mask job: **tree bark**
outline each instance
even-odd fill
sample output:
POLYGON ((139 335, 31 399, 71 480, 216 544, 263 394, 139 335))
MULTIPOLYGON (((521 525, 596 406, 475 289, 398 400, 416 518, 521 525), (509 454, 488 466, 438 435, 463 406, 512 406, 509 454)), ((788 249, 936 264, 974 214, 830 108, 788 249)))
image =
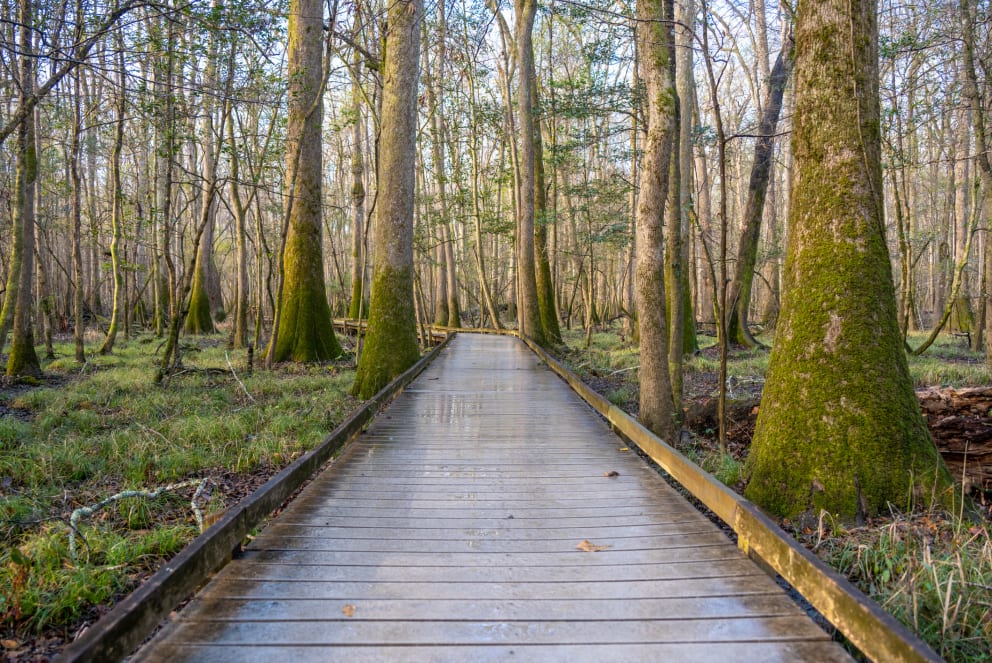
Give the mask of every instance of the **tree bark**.
MULTIPOLYGON (((985 113, 985 100, 978 86, 975 58, 975 36, 976 6, 975 0, 961 0, 964 67, 964 94, 971 106, 976 146, 976 158, 984 192, 985 216, 987 222, 992 220, 992 162, 985 113)), ((986 285, 984 294, 986 298, 984 328, 986 359, 986 364, 992 368, 992 308, 987 301, 991 290, 989 279, 992 272, 992 241, 986 238, 984 256, 986 285)))
MULTIPOLYGON (((74 97, 73 106, 73 124, 70 151, 69 172, 71 188, 71 198, 70 211, 72 223, 72 268, 75 285, 73 292, 73 313, 74 323, 73 327, 74 353, 76 362, 82 364, 86 362, 84 342, 85 323, 83 316, 83 296, 84 286, 82 252, 82 243, 83 239, 81 226, 82 182, 80 174, 80 160, 82 127, 81 106, 82 102, 80 84, 81 72, 76 72, 73 78, 74 97)), ((95 184, 91 182, 91 187, 95 184)))
POLYGON ((352 184, 350 193, 351 197, 352 241, 351 251, 352 265, 352 282, 349 312, 349 318, 358 319, 366 315, 365 294, 364 228, 365 218, 365 199, 363 145, 364 126, 361 105, 361 92, 358 77, 361 60, 356 51, 353 67, 352 92, 352 111, 355 117, 352 126, 352 141, 351 170, 352 184))
POLYGON ((287 53, 289 84, 286 136, 286 217, 288 225, 283 252, 283 278, 278 304, 278 321, 274 328, 267 359, 270 363, 284 361, 308 362, 335 359, 343 352, 334 334, 324 281, 322 243, 322 132, 324 69, 322 57, 323 3, 319 0, 292 0, 287 53))
MULTIPOLYGON (((543 135, 539 119, 534 121, 535 209, 535 257, 536 263, 535 280, 540 320, 548 342, 560 345, 562 341, 552 277, 548 244, 548 226, 555 221, 549 217, 547 209, 547 194, 543 155, 543 135)), ((535 77, 532 89, 533 98, 536 104, 538 97, 538 91, 535 77)))
POLYGON ((693 76, 693 54, 696 5, 694 0, 684 0, 676 6, 676 20, 680 26, 676 31, 676 88, 679 101, 679 137, 678 141, 679 203, 679 265, 682 283, 682 334, 681 353, 691 354, 699 351, 691 285, 695 265, 690 259, 692 229, 690 219, 694 206, 692 167, 693 162, 692 139, 695 82, 693 76))
POLYGON ((533 95, 535 74, 532 41, 533 28, 536 12, 536 0, 515 0, 515 33, 518 76, 518 126, 520 141, 517 151, 519 156, 520 184, 516 237, 517 291, 518 320, 521 334, 530 338, 540 345, 548 345, 540 315, 535 268, 535 143, 534 100, 533 95))
MULTIPOLYGON (((18 128, 16 146, 16 166, 13 202, 13 225, 16 243, 20 238, 21 248, 20 263, 13 297, 12 332, 11 346, 6 369, 7 376, 15 377, 26 376, 37 377, 41 375, 40 365, 34 346, 32 306, 33 298, 35 227, 35 190, 38 172, 38 158, 35 141, 35 113, 30 113, 18 128)), ((19 65, 20 103, 24 105, 33 92, 35 79, 33 48, 33 21, 32 0, 21 0, 19 14, 19 37, 20 59, 19 65)), ((8 285, 8 299, 12 296, 8 285)))
POLYGON ((823 509, 846 520, 858 520, 887 509, 890 502, 904 504, 908 494, 925 503, 933 493, 941 499, 950 479, 927 432, 915 398, 897 319, 896 300, 884 229, 880 149, 877 2, 873 0, 800 0, 796 15, 796 108, 793 141, 795 167, 783 304, 749 461, 750 479, 745 495, 768 512, 785 517, 816 516, 823 509))
POLYGON ((423 16, 422 0, 397 0, 388 7, 379 160, 379 179, 376 223, 374 229, 374 267, 368 328, 364 349, 358 363, 353 391, 358 398, 369 398, 418 360, 414 290, 413 235, 417 124, 417 101, 420 27, 423 16))
POLYGON ((103 355, 112 353, 118 331, 124 311, 124 278, 121 253, 121 243, 123 236, 123 193, 121 177, 121 156, 123 145, 126 104, 126 97, 123 87, 125 74, 124 67, 124 58, 122 44, 118 44, 119 52, 118 61, 120 81, 122 88, 119 93, 114 143, 111 158, 112 231, 112 239, 110 249, 113 280, 113 298, 111 315, 106 337, 99 351, 103 355))
POLYGON ((641 358, 640 374, 640 419, 644 425, 670 443, 676 436, 676 419, 668 366, 668 339, 663 254, 663 222, 672 154, 676 97, 669 63, 672 56, 669 49, 672 37, 671 0, 638 0, 636 37, 641 76, 645 83, 647 128, 643 159, 640 171, 635 243, 636 247, 635 289, 641 358))

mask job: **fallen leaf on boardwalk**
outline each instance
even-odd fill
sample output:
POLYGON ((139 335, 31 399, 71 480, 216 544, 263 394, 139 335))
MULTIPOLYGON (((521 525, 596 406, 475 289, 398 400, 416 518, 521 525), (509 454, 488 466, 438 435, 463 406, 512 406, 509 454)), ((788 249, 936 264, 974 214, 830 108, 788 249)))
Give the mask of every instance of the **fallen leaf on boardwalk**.
POLYGON ((629 448, 627 447, 622 447, 618 449, 622 452, 629 451, 629 448))
POLYGON ((615 477, 619 476, 619 472, 618 472, 614 470, 610 470, 612 471, 605 472, 603 476, 608 477, 615 477))
POLYGON ((578 544, 576 548, 585 552, 597 552, 609 549, 612 546, 608 545, 597 545, 587 540, 584 540, 578 544))
POLYGON ((342 607, 342 612, 345 616, 350 618, 354 616, 356 612, 356 606, 349 604, 342 607))
POLYGON ((5 639, 0 642, 5 649, 15 649, 19 647, 20 643, 14 640, 5 639))

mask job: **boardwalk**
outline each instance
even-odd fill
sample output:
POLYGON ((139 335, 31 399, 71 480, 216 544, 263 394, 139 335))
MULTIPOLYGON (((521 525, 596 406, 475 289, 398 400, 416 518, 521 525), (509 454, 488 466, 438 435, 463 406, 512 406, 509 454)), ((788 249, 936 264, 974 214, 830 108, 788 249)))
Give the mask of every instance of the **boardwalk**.
POLYGON ((846 655, 710 522, 673 491, 520 342, 510 337, 460 335, 333 467, 323 473, 184 609, 181 614, 133 659, 145 662, 206 661, 530 661, 845 661, 846 655))

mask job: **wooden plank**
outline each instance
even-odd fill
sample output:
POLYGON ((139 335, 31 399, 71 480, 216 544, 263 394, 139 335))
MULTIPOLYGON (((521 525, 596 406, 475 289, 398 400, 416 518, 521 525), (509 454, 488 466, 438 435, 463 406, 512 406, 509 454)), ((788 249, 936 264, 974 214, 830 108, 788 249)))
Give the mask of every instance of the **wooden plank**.
POLYGON ((579 551, 542 553, 534 552, 524 554, 494 553, 441 553, 434 551, 417 552, 401 551, 395 552, 341 551, 337 550, 307 551, 279 549, 250 550, 240 554, 239 559, 256 560, 269 563, 391 567, 395 566, 404 567, 415 566, 432 568, 454 566, 472 566, 486 568, 527 566, 534 567, 595 566, 599 565, 650 566, 678 564, 686 562, 706 562, 741 559, 741 553, 731 546, 716 545, 687 548, 625 551, 609 549, 593 555, 579 551))
POLYGON ((580 583, 589 580, 591 566, 595 566, 596 582, 614 582, 672 580, 686 578, 713 578, 736 577, 755 573, 753 561, 742 558, 733 560, 683 561, 677 564, 599 565, 578 564, 556 567, 530 565, 525 562, 506 566, 485 567, 474 565, 452 566, 384 566, 325 564, 283 564, 257 560, 229 564, 224 570, 225 579, 291 581, 306 581, 317 577, 322 582, 384 582, 507 583, 542 583, 559 582, 580 583))
POLYGON ((627 599, 723 596, 727 597, 769 593, 776 590, 775 582, 755 567, 752 575, 733 577, 617 582, 588 580, 581 583, 513 583, 363 582, 345 582, 250 580, 217 576, 205 598, 306 599, 333 599, 351 602, 369 599, 396 600, 418 599, 503 600, 552 599, 556 600, 627 599))
POLYGON ((267 663, 275 658, 296 663, 326 663, 330 661, 346 661, 350 663, 417 662, 431 661, 440 662, 471 661, 475 663, 502 663, 516 661, 567 661, 571 663, 644 663, 648 661, 692 661, 696 663, 793 663, 797 661, 815 661, 819 663, 837 663, 851 660, 836 643, 779 643, 736 642, 723 644, 718 643, 598 644, 540 646, 527 644, 467 646, 341 647, 268 647, 263 645, 223 646, 172 645, 149 657, 138 659, 146 663, 227 663, 234 661, 241 663, 267 663))
POLYGON ((244 645, 371 646, 406 646, 444 644, 451 646, 478 644, 509 644, 660 643, 691 642, 704 643, 754 641, 825 641, 829 638, 804 615, 715 619, 654 619, 582 621, 500 621, 484 622, 419 620, 416 628, 409 628, 407 621, 364 621, 347 618, 338 611, 337 619, 329 620, 270 622, 214 622, 184 621, 179 624, 173 635, 176 642, 244 645))
MULTIPOLYGON (((735 597, 619 599, 600 599, 591 597, 584 600, 562 601, 536 599, 519 601, 473 600, 364 600, 355 607, 354 618, 362 620, 406 620, 435 619, 479 621, 561 621, 566 620, 585 621, 601 619, 605 616, 615 620, 652 619, 664 614, 697 619, 760 617, 795 615, 795 605, 780 591, 774 593, 735 597)), ((339 600, 292 599, 281 600, 211 599, 196 602, 183 612, 184 621, 307 621, 319 616, 328 620, 343 616, 344 603, 339 600)))

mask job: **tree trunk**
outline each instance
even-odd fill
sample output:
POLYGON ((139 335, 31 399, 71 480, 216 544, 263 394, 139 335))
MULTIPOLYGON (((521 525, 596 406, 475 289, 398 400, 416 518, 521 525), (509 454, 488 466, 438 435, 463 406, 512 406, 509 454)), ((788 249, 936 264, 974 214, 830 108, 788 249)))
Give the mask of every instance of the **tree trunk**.
POLYGON ((417 100, 420 26, 423 19, 423 0, 399 0, 389 6, 386 35, 378 177, 379 181, 376 223, 374 229, 374 265, 368 330, 363 351, 358 363, 353 391, 358 398, 367 399, 416 362, 419 356, 416 334, 416 318, 414 293, 413 234, 417 123, 417 100))
POLYGON ((518 75, 518 127, 520 140, 518 148, 520 177, 520 188, 516 234, 517 292, 518 317, 521 335, 530 338, 540 345, 547 345, 547 340, 540 316, 535 268, 535 135, 534 106, 535 72, 532 43, 533 28, 536 12, 536 0, 515 0, 515 32, 518 75))
POLYGON ((644 425, 669 442, 675 441, 676 419, 668 366, 668 332, 662 247, 665 204, 667 200, 672 153, 676 97, 669 63, 672 56, 669 47, 672 40, 672 0, 638 0, 636 36, 641 75, 646 89, 647 131, 639 180, 639 190, 636 226, 636 262, 635 285, 641 359, 640 374, 640 419, 644 425))
POLYGON ((685 0, 676 6, 676 21, 682 26, 676 32, 676 88, 679 101, 679 137, 678 142, 679 202, 678 206, 680 225, 679 258, 682 286, 682 335, 681 352, 686 355, 699 351, 691 285, 695 267, 690 259, 692 230, 690 218, 694 205, 692 186, 692 138, 695 85, 693 74, 693 36, 696 8, 694 0, 685 0))
POLYGON ((125 74, 124 67, 124 58, 122 44, 118 44, 119 54, 120 81, 123 88, 119 92, 114 144, 111 158, 112 238, 110 249, 113 280, 113 299, 111 316, 107 334, 99 352, 104 355, 112 352, 123 313, 124 297, 124 278, 121 254, 121 243, 123 235, 123 193, 121 177, 121 156, 123 144, 126 104, 126 97, 123 86, 125 74))
MULTIPOLYGON (((562 340, 552 279, 548 242, 548 226, 555 221, 547 214, 547 190, 546 186, 543 153, 543 135, 539 118, 534 119, 534 134, 535 238, 535 257, 536 263, 535 280, 540 320, 548 343, 561 344, 562 340)), ((532 93, 535 106, 538 101, 538 90, 535 76, 532 80, 532 93)))
POLYGON ((365 302, 365 273, 364 244, 365 202, 363 143, 364 130, 361 107, 361 93, 358 75, 361 59, 356 52, 352 85, 352 104, 355 117, 352 127, 352 143, 351 166, 352 185, 350 193, 351 197, 352 239, 351 253, 352 263, 352 281, 350 305, 348 317, 354 319, 363 318, 367 313, 365 302))
POLYGON ((750 479, 745 495, 768 512, 784 517, 815 516, 823 509, 851 521, 886 510, 889 503, 905 504, 907 494, 924 501, 947 485, 949 478, 924 425, 914 393, 898 323, 895 293, 884 230, 879 122, 877 1, 873 0, 801 0, 796 13, 796 107, 793 143, 795 166, 784 298, 749 462, 750 479))
MULTIPOLYGON (((35 190, 38 172, 38 158, 35 141, 35 113, 29 113, 17 129, 16 156, 17 160, 13 200, 13 225, 16 243, 18 234, 21 244, 20 268, 17 274, 18 281, 13 301, 12 330, 11 346, 6 369, 7 375, 12 377, 27 376, 37 377, 41 375, 40 365, 34 346, 32 310, 34 270, 33 266, 35 239, 35 190)), ((33 92, 35 77, 32 34, 33 30, 32 0, 21 0, 19 17, 20 79, 20 103, 24 105, 33 92)))
MULTIPOLYGON (((69 172, 71 188, 71 198, 70 211, 72 223, 72 269, 75 286, 73 290, 74 346, 75 361, 81 365, 86 362, 84 342, 85 324, 83 314, 83 294, 84 286, 82 252, 82 243, 83 239, 81 224, 82 183, 79 170, 82 127, 80 77, 83 72, 76 72, 73 77, 74 88, 73 123, 70 153, 69 172)), ((96 184, 91 182, 90 187, 96 184)))
POLYGON ((480 174, 478 128, 479 130, 478 109, 478 102, 476 94, 475 79, 471 68, 467 68, 466 75, 469 88, 469 101, 471 117, 470 128, 470 149, 471 164, 473 217, 475 234, 475 257, 482 299, 493 325, 497 330, 502 328, 497 309, 494 302, 489 283, 489 279, 486 267, 486 257, 482 221, 482 209, 479 178, 480 174))
MULTIPOLYGON (((989 152, 990 148, 985 113, 985 100, 979 89, 975 58, 975 38, 976 4, 975 0, 961 0, 964 66, 964 94, 971 106, 976 146, 977 160, 984 196, 986 222, 992 219, 992 163, 989 152)), ((984 328, 986 359, 987 366, 992 367, 992 308, 987 300, 992 289, 989 279, 992 272, 992 242, 986 237, 984 254, 985 272, 985 313, 984 328)))
MULTIPOLYGON (((682 267, 682 251, 684 239, 682 235, 681 174, 681 129, 680 102, 676 94, 674 109, 674 120, 675 129, 672 133, 672 144, 667 201, 665 212, 666 237, 665 264, 666 310, 669 334, 668 353, 668 365, 676 422, 680 420, 683 386, 683 355, 685 311, 684 304, 684 295, 687 284, 682 267)), ((675 73, 673 66, 672 75, 674 81, 675 73)))
POLYGON ((322 243, 322 131, 324 74, 322 61, 323 5, 319 0, 293 0, 291 4, 287 55, 289 83, 286 137, 286 220, 288 225, 282 257, 283 275, 278 304, 277 322, 274 327, 267 358, 269 363, 289 360, 303 362, 330 360, 341 356, 342 350, 334 334, 324 283, 322 243))
POLYGON ((791 33, 784 34, 784 45, 776 60, 768 81, 762 116, 758 126, 758 136, 755 143, 753 163, 748 186, 748 195, 744 215, 742 236, 739 244, 734 276, 730 286, 728 301, 728 338, 735 343, 752 347, 760 344, 752 337, 748 328, 748 316, 766 195, 771 176, 775 142, 775 133, 783 102, 784 92, 791 74, 793 61, 791 33))

